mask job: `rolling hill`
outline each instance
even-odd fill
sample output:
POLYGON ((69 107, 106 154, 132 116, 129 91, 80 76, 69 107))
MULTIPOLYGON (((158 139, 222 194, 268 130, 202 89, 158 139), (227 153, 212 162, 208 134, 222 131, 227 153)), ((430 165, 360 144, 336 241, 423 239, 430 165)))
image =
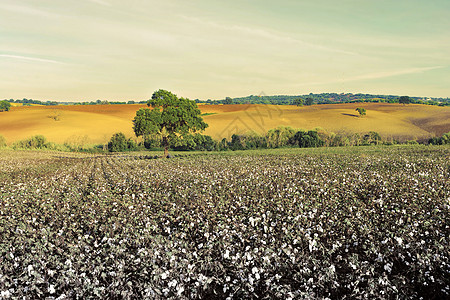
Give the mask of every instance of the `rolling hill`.
MULTIPOLYGON (((438 136, 450 131, 450 107, 443 107, 413 104, 406 105, 381 103, 347 103, 345 104, 330 104, 299 107, 287 105, 262 105, 252 104, 230 105, 199 105, 204 119, 209 125, 204 133, 210 135, 215 139, 229 138, 233 133, 244 133, 248 131, 263 133, 272 128, 279 126, 289 126, 308 130, 320 127, 328 131, 337 133, 378 131, 384 137, 390 137, 402 140, 415 139, 424 139, 433 136, 438 136), (361 118, 356 111, 356 107, 364 107, 367 111, 367 115, 361 118)), ((9 143, 39 134, 44 135, 50 141, 58 143, 75 143, 98 144, 105 143, 115 132, 123 132, 130 137, 134 136, 131 122, 137 110, 147 105, 141 104, 125 104, 123 105, 93 105, 79 106, 69 105, 47 106, 22 106, 12 107, 9 112, 0 113, 0 135, 4 136, 9 143)))

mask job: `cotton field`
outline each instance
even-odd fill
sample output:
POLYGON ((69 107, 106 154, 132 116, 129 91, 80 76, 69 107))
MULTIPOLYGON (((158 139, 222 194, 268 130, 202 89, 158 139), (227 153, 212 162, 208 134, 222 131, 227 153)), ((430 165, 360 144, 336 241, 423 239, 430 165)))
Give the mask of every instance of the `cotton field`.
POLYGON ((441 299, 450 297, 450 255, 449 251, 450 219, 450 147, 387 147, 379 152, 364 148, 350 151, 315 150, 298 150, 277 155, 255 152, 233 155, 203 155, 151 160, 130 156, 84 156, 60 157, 53 153, 0 153, 0 298, 84 299, 88 298, 131 299, 382 299, 410 298, 441 299))

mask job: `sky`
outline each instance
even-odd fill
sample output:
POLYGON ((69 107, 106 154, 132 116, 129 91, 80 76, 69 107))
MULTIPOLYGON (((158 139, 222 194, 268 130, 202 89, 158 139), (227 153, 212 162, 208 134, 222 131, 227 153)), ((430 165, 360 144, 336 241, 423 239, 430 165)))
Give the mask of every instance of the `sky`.
POLYGON ((88 101, 100 99, 113 101, 148 100, 157 89, 166 89, 180 96, 192 99, 219 99, 252 95, 296 95, 325 92, 386 94, 428 97, 450 97, 450 0, 314 0, 226 0, 168 0, 162 1, 142 0, 0 0, 0 99, 30 99, 60 101, 88 101))

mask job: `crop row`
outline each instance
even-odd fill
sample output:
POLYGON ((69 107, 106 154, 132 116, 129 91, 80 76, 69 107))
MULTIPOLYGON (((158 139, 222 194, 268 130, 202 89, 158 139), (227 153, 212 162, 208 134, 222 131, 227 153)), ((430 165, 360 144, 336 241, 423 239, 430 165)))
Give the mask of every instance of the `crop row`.
POLYGON ((4 159, 0 174, 0 217, 0 289, 2 298, 70 298, 178 298, 182 299, 215 298, 223 299, 258 298, 266 299, 313 298, 444 298, 450 295, 449 215, 450 195, 448 148, 398 151, 393 148, 383 153, 336 154, 323 152, 307 155, 259 155, 201 156, 168 160, 144 160, 109 157, 29 159, 29 167, 18 172, 4 159))

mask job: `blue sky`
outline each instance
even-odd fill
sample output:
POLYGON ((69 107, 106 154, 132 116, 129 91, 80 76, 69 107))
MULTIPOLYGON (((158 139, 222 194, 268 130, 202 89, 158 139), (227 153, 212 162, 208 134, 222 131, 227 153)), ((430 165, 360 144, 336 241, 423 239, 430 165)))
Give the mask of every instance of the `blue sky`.
POLYGON ((138 0, 2 0, 0 6, 0 98, 29 98, 45 100, 79 101, 100 99, 117 100, 146 100, 157 89, 166 89, 192 99, 219 99, 263 93, 268 95, 281 94, 294 95, 321 92, 341 92, 387 94, 418 96, 450 97, 450 0, 419 1, 415 0, 381 1, 363 0, 270 1, 264 0, 220 1, 214 0, 168 1, 138 0))

